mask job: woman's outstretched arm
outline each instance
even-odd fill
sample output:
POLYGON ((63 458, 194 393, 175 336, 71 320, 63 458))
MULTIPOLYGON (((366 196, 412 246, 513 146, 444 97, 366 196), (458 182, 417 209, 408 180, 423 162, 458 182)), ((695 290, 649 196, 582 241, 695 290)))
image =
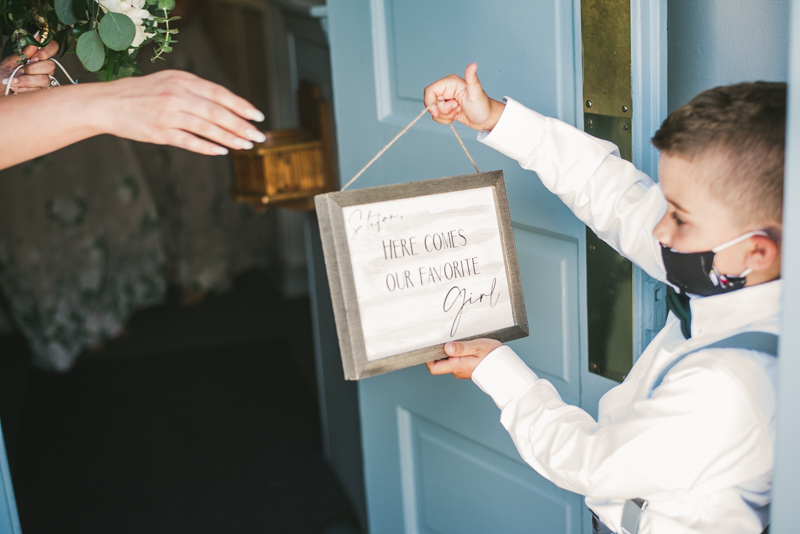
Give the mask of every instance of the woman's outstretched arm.
POLYGON ((175 146, 206 155, 220 155, 228 153, 226 147, 237 149, 251 148, 253 141, 264 141, 264 135, 250 124, 248 120, 262 121, 265 116, 248 102, 222 87, 186 72, 178 71, 163 71, 152 75, 108 82, 72 85, 0 98, 0 169, 40 156, 95 135, 109 134, 138 141, 175 146))

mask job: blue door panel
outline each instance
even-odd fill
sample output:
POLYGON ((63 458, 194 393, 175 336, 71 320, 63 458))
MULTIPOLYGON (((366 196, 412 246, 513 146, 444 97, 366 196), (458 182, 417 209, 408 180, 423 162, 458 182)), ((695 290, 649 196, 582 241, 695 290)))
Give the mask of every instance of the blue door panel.
MULTIPOLYGON (((331 0, 328 4, 339 158, 343 184, 423 109, 422 91, 427 84, 450 73, 462 74, 468 62, 478 61, 480 79, 492 97, 511 96, 532 108, 575 124, 579 110, 576 96, 575 18, 572 0, 458 0, 331 0)), ((499 409, 472 382, 430 375, 423 365, 359 381, 359 399, 370 533, 542 532, 572 534, 581 532, 582 498, 555 487, 524 463, 499 420, 499 409)), ((535 175, 475 140, 475 132, 456 126, 481 170, 504 170, 532 336, 512 345, 532 368, 551 380, 566 401, 580 402, 580 345, 579 250, 584 228, 555 196, 546 191, 535 175)), ((472 166, 450 130, 425 117, 386 152, 352 187, 365 187, 471 173, 472 166)))
POLYGON ((398 417, 406 526, 415 525, 418 532, 426 534, 483 534, 491 532, 501 532, 505 534, 529 533, 535 530, 539 532, 570 532, 570 525, 580 521, 580 510, 576 509, 574 496, 560 490, 542 480, 533 470, 522 468, 519 461, 457 434, 445 427, 405 410, 400 410, 398 417))
POLYGON ((563 236, 543 233, 515 223, 514 233, 530 331, 530 336, 508 343, 537 374, 553 383, 564 401, 575 404, 580 402, 579 362, 580 358, 580 321, 580 302, 578 294, 579 246, 578 240, 563 236))

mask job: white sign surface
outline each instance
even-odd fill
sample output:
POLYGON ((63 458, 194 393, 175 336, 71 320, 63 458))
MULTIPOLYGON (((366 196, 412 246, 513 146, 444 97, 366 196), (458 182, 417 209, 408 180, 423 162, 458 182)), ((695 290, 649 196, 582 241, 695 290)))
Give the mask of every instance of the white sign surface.
POLYGON ((514 320, 492 186, 405 199, 391 200, 342 208, 367 360, 372 361, 405 352, 513 326, 514 320))

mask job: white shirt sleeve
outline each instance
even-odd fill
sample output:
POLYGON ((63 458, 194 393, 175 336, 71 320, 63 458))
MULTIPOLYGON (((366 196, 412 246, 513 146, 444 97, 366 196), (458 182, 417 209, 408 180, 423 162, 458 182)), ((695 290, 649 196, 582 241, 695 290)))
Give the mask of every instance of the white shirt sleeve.
MULTIPOLYGON (((473 381, 493 398, 502 411, 501 422, 510 434, 522 458, 543 476, 564 489, 599 499, 656 498, 660 499, 690 496, 691 490, 699 485, 707 492, 711 487, 727 488, 762 475, 772 468, 772 448, 769 429, 753 411, 746 385, 742 385, 727 358, 711 357, 711 351, 701 351, 676 366, 650 398, 635 401, 629 414, 619 422, 601 425, 582 409, 563 402, 552 384, 536 376, 508 346, 502 346, 491 353, 473 372, 473 381)), ((738 349, 727 349, 736 361, 738 349)))
POLYGON ((612 143, 595 138, 561 121, 545 117, 506 97, 506 107, 499 121, 491 132, 479 132, 478 140, 518 161, 523 168, 536 172, 544 185, 564 202, 578 218, 594 230, 596 234, 621 254, 634 262, 656 279, 666 280, 659 246, 651 232, 666 210, 666 202, 660 190, 647 175, 639 171, 629 162, 620 158, 617 147, 612 143))

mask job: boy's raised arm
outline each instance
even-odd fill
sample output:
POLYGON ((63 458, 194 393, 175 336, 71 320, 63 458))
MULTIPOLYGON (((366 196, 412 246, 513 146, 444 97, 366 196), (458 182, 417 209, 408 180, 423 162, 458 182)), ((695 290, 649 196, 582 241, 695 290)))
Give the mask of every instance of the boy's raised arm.
POLYGON ((425 89, 424 100, 434 120, 447 125, 454 120, 481 131, 478 140, 514 159, 524 168, 536 172, 544 185, 559 197, 575 215, 613 248, 659 280, 666 280, 658 242, 651 233, 667 206, 660 191, 649 177, 621 158, 614 144, 593 137, 559 120, 545 117, 510 99, 504 103, 488 98, 477 77, 477 65, 473 63, 466 68, 464 80, 454 74, 438 80, 425 89))

